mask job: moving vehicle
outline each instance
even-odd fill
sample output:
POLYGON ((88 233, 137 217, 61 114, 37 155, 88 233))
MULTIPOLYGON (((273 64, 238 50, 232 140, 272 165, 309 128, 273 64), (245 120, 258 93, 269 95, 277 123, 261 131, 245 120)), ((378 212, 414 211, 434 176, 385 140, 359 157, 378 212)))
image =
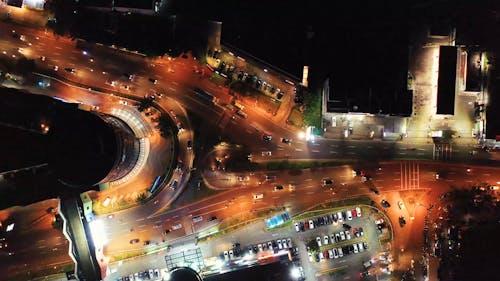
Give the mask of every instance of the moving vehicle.
POLYGON ((236 114, 240 116, 240 117, 247 118, 248 116, 246 113, 241 110, 238 110, 237 109, 236 114))
POLYGON ((262 151, 261 155, 264 156, 271 156, 272 154, 272 152, 270 151, 262 151))
POLYGON ((391 206, 389 202, 384 199, 381 201, 381 205, 384 207, 389 208, 391 206))
POLYGON ((266 141, 271 141, 272 140, 272 136, 270 135, 263 135, 263 140, 266 141))
POLYGON ((404 209, 404 204, 401 200, 399 201, 398 202, 398 206, 400 210, 404 209))
POLYGON ((330 178, 326 178, 322 180, 322 184, 323 186, 333 184, 333 180, 330 178))
POLYGON ((151 83, 156 84, 157 84, 157 79, 151 78, 148 79, 151 83))
POLYGON ((253 197, 254 200, 262 199, 264 196, 264 194, 260 193, 258 194, 254 194, 253 197))
POLYGON ((274 187, 274 191, 282 190, 285 188, 281 185, 277 185, 274 187))

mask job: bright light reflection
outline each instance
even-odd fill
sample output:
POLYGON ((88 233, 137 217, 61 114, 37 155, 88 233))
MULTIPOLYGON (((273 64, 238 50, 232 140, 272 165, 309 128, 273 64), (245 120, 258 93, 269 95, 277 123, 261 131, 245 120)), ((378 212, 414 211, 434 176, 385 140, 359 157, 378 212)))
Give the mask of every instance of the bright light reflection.
POLYGON ((298 279, 300 276, 300 272, 298 268, 297 267, 293 267, 291 270, 291 276, 296 279, 298 279))
POLYGON ((107 242, 105 235, 103 223, 101 220, 94 220, 89 223, 89 225, 91 232, 92 239, 96 248, 102 248, 107 242))

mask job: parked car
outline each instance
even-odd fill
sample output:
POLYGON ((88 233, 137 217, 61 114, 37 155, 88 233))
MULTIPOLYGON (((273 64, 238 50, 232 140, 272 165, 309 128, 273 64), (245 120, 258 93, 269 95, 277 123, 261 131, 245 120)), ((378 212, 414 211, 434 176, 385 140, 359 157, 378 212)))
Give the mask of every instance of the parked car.
POLYGON ((352 215, 350 210, 347 210, 346 212, 346 216, 348 220, 352 220, 352 215))
POLYGON ((341 247, 340 247, 336 250, 338 250, 338 253, 339 257, 343 257, 344 253, 343 255, 343 251, 341 247))
POLYGON ((300 228, 299 223, 296 222, 294 225, 295 225, 295 230, 298 232, 300 232, 300 228))
POLYGON ((358 247, 359 246, 355 243, 351 246, 353 246, 353 249, 354 253, 358 253, 359 252, 358 247))
POLYGON ((361 217, 361 211, 360 207, 357 207, 355 208, 357 217, 361 217))
POLYGON ((322 245, 322 242, 320 237, 318 236, 316 239, 318 246, 319 247, 323 246, 322 245))
POLYGON ((329 243, 329 239, 328 235, 325 235, 324 238, 324 245, 328 245, 329 243))
POLYGON ((309 220, 309 229, 314 229, 314 225, 313 220, 309 220))
POLYGON ((342 241, 346 239, 346 237, 344 231, 341 231, 339 234, 342 241))

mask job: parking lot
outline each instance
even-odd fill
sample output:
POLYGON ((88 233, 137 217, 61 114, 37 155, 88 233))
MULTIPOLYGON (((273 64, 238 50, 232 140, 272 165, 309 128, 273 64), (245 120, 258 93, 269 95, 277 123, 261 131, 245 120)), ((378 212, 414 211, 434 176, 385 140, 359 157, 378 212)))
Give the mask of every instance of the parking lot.
MULTIPOLYGON (((383 250, 380 240, 391 236, 383 215, 375 208, 368 206, 350 206, 313 213, 311 217, 306 215, 301 220, 293 221, 290 227, 267 229, 264 222, 259 222, 238 230, 229 235, 223 236, 200 245, 204 258, 211 257, 221 261, 223 270, 238 270, 239 265, 252 265, 258 268, 259 264, 265 264, 261 258, 275 256, 268 263, 291 258, 300 262, 306 280, 331 280, 333 275, 348 277, 354 280, 376 280, 375 274, 381 277, 378 260, 373 257, 379 257, 383 250), (316 248, 307 250, 307 246, 312 243, 316 243, 316 248), (318 237, 321 242, 321 247, 317 241, 318 237), (376 222, 381 223, 379 229, 376 222), (349 215, 347 210, 352 211, 349 215), (342 217, 341 222, 338 217, 342 217), (362 277, 363 272, 366 276, 362 277)), ((388 271, 387 262, 382 270, 388 271)))
POLYGON ((343 276, 355 280, 365 279, 366 280, 375 279, 375 275, 380 271, 373 269, 377 263, 373 257, 379 257, 382 250, 380 237, 386 237, 387 227, 378 228, 375 222, 381 222, 380 215, 375 209, 368 207, 359 207, 359 217, 355 206, 328 210, 323 214, 297 221, 292 226, 300 241, 299 246, 305 272, 309 280, 331 280, 332 276, 343 276), (368 261, 370 261, 370 266, 362 265, 368 261), (310 228, 311 220, 314 227, 310 228))

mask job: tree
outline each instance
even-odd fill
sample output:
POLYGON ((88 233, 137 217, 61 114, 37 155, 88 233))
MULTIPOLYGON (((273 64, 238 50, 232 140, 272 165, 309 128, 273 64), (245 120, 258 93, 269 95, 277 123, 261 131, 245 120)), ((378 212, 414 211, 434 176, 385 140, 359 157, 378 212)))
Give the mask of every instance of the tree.
POLYGON ((138 107, 138 111, 142 112, 153 105, 153 98, 151 97, 147 97, 142 99, 141 99, 140 103, 138 107))
POLYGON ((311 249, 310 250, 314 252, 319 250, 319 247, 316 241, 313 239, 314 240, 309 240, 306 245, 307 246, 311 249))
POLYGON ((314 93, 309 93, 305 95, 304 104, 304 112, 303 110, 304 118, 304 125, 307 126, 313 126, 317 128, 321 128, 322 127, 321 120, 321 95, 317 93, 313 94, 314 93))
POLYGON ((145 192, 143 192, 137 196, 136 201, 137 203, 144 204, 147 202, 147 196, 145 192))

